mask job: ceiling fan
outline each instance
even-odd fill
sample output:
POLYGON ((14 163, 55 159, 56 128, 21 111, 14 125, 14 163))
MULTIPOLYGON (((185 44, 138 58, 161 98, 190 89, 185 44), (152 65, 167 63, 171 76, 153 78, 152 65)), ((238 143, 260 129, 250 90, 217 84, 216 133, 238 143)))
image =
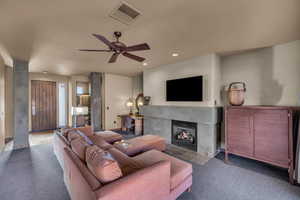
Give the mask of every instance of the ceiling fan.
POLYGON ((119 41, 119 39, 122 35, 122 33, 117 31, 113 33, 116 38, 116 41, 112 42, 111 42, 104 37, 104 36, 97 34, 91 34, 95 37, 101 41, 109 47, 109 49, 105 50, 101 50, 83 49, 79 49, 79 51, 96 52, 114 52, 109 61, 109 63, 115 63, 119 55, 121 54, 124 56, 139 62, 142 62, 146 59, 145 58, 137 56, 133 54, 129 53, 130 52, 137 51, 150 50, 149 44, 145 43, 131 46, 127 46, 123 43, 119 41))

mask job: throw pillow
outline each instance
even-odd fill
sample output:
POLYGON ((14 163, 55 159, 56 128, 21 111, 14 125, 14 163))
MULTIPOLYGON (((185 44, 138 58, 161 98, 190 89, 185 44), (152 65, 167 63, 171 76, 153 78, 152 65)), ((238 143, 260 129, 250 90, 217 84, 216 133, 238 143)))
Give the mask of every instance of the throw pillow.
POLYGON ((91 172, 98 178, 101 183, 108 183, 113 181, 121 177, 122 176, 122 172, 117 162, 109 152, 105 151, 104 151, 97 146, 93 145, 95 146, 88 147, 86 151, 86 159, 87 165, 91 172))

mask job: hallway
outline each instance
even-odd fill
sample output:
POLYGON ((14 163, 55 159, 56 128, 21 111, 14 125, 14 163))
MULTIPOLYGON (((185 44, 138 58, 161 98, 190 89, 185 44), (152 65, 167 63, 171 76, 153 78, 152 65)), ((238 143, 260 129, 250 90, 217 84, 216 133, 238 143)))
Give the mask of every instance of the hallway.
MULTIPOLYGON (((53 132, 52 130, 50 131, 42 132, 30 133, 29 136, 29 142, 30 146, 33 146, 43 144, 51 144, 52 142, 53 136, 53 132)), ((5 145, 4 151, 9 151, 13 149, 13 140, 9 142, 5 145)))

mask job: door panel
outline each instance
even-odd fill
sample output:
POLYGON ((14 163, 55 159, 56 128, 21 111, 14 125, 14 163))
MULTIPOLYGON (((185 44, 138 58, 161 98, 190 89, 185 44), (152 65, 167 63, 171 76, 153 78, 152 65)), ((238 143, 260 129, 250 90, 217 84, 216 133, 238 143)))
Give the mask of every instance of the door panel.
POLYGON ((245 154, 251 156, 253 155, 253 134, 251 128, 252 130, 252 120, 250 111, 246 110, 233 109, 228 111, 228 117, 227 122, 228 124, 227 129, 228 135, 227 133, 228 141, 228 150, 231 152, 239 154, 245 154))
POLYGON ((56 110, 57 110, 56 101, 56 84, 55 82, 45 81, 39 81, 33 80, 31 83, 31 88, 32 122, 32 131, 52 130, 56 128, 57 119, 57 115, 56 110))
POLYGON ((117 117, 118 115, 127 114, 129 113, 129 109, 126 107, 125 102, 131 97, 132 93, 132 79, 129 77, 109 74, 105 74, 105 108, 105 128, 106 130, 118 128, 121 128, 120 118, 117 117))
POLYGON ((288 166, 288 159, 289 151, 288 146, 289 148, 288 141, 288 111, 284 110, 269 110, 267 111, 256 111, 254 116, 254 120, 255 152, 255 157, 262 159, 276 162, 276 163, 288 166))

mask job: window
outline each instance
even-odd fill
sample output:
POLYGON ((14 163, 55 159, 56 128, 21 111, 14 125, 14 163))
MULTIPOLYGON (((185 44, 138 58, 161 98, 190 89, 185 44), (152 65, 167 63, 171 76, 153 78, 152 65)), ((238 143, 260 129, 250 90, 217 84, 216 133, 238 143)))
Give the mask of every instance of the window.
POLYGON ((59 127, 66 127, 67 125, 67 88, 66 83, 60 83, 59 82, 58 87, 59 92, 58 90, 59 98, 58 96, 59 109, 58 107, 59 113, 59 127))

